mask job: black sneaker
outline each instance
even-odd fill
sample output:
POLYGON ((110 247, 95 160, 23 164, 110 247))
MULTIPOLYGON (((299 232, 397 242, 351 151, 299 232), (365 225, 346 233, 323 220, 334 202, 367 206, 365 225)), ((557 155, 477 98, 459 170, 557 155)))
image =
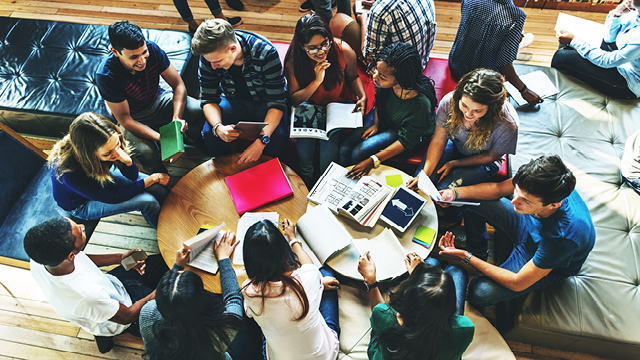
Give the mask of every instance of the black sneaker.
POLYGON ((244 5, 241 0, 226 0, 227 5, 232 9, 238 11, 244 10, 243 9, 244 5))
POLYGON ((241 17, 227 17, 227 21, 234 27, 241 25, 243 22, 241 17))
POLYGON ((109 352, 113 349, 114 345, 114 341, 113 337, 98 336, 94 336, 99 352, 103 354, 109 352))
POLYGON ((311 1, 309 0, 307 0, 301 4, 299 8, 299 11, 302 12, 306 12, 314 10, 314 7, 311 1))

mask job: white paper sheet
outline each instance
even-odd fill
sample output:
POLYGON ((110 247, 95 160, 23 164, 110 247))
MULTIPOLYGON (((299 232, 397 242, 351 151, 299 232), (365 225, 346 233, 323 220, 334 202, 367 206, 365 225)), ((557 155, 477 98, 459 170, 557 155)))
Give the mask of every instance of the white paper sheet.
POLYGON ((308 194, 307 199, 315 203, 327 206, 332 212, 337 213, 337 207, 344 197, 351 192, 353 188, 357 183, 359 179, 350 179, 346 177, 348 170, 345 168, 333 162, 332 162, 308 194))
POLYGON ((406 266, 404 260, 406 253, 404 249, 400 244, 397 238, 391 229, 385 228, 381 234, 372 239, 353 239, 353 243, 362 255, 368 251, 376 266, 376 275, 379 281, 387 280, 400 275, 406 272, 406 266))
POLYGON ((418 188, 432 199, 433 201, 451 204, 451 206, 459 207, 464 205, 468 205, 477 206, 481 204, 476 202, 458 201, 443 201, 440 196, 439 192, 435 186, 430 179, 422 169, 418 179, 418 188))
POLYGON ((244 242, 244 238, 249 227, 257 222, 264 220, 271 220, 276 226, 279 218, 278 212, 247 212, 239 219, 237 228, 236 237, 240 241, 236 248, 234 252, 233 259, 233 265, 244 265, 243 250, 244 242))
POLYGON ((603 24, 590 20, 585 19, 564 13, 560 12, 558 16, 554 30, 566 30, 583 39, 584 39, 592 45, 599 48, 603 39, 605 29, 603 24))
MULTIPOLYGON (((539 70, 537 71, 520 76, 521 81, 532 91, 539 95, 542 98, 544 98, 557 94, 559 91, 546 74, 539 70)), ((517 89, 509 82, 505 82, 505 87, 509 93, 519 106, 523 106, 528 104, 517 89)))

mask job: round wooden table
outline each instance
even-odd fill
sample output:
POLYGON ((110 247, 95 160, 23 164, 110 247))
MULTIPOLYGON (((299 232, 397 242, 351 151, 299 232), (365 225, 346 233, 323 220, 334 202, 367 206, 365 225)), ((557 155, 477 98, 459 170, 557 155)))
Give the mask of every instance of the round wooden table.
MULTIPOLYGON (((267 156, 263 156, 256 162, 241 164, 237 164, 240 154, 232 154, 218 157, 203 163, 189 172, 174 186, 164 203, 160 214, 157 232, 159 249, 167 265, 171 268, 175 261, 175 254, 177 249, 182 247, 182 242, 196 235, 201 226, 206 225, 215 226, 221 222, 225 223, 228 229, 236 232, 239 217, 225 182, 225 177, 235 174, 271 159, 267 156)), ((278 212, 281 221, 286 217, 295 223, 306 211, 308 191, 301 178, 286 165, 282 164, 284 170, 291 184, 294 195, 253 210, 259 212, 278 212)), ((220 294, 220 277, 200 270, 188 267, 202 278, 206 290, 220 294)), ((234 266, 240 285, 247 277, 243 266, 234 266)))

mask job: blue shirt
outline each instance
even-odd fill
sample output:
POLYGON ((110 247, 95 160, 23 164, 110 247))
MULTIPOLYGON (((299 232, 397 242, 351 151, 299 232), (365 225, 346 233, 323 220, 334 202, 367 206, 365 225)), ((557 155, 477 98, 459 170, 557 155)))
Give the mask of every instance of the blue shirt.
POLYGON ((527 247, 531 246, 537 250, 532 258, 533 264, 542 269, 553 269, 552 273, 564 277, 576 275, 579 271, 595 243, 595 231, 589 210, 577 191, 575 189, 568 197, 563 200, 561 205, 555 213, 546 218, 539 218, 533 215, 527 215, 523 217, 525 222, 524 227, 529 233, 526 240, 527 247))
POLYGON ((604 41, 609 43, 615 42, 618 50, 610 51, 606 51, 592 45, 585 39, 576 35, 570 44, 580 55, 601 68, 611 68, 616 67, 618 71, 625 79, 630 90, 638 97, 640 97, 640 14, 636 11, 631 11, 617 18, 610 12, 605 22, 605 26, 604 41))
POLYGON ((501 67, 507 66, 513 63, 517 56, 523 28, 526 17, 525 12, 513 4, 512 0, 462 0, 461 9, 461 21, 449 57, 449 67, 453 76, 460 78, 469 72, 478 68, 485 68, 497 71, 501 67))
POLYGON ((119 59, 112 53, 105 61, 96 75, 97 85, 100 93, 106 101, 114 103, 121 103, 127 99, 131 115, 146 109, 152 105, 158 96, 164 90, 159 86, 160 78, 160 74, 166 70, 171 64, 165 52, 154 43, 150 41, 146 42, 149 55, 145 69, 132 74, 124 67, 119 59))

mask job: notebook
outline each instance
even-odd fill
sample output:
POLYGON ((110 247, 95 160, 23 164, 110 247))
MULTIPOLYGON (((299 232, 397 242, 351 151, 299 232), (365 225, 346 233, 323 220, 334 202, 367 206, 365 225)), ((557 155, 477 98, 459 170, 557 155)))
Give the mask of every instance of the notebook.
POLYGON ((236 208, 239 215, 274 201, 282 199, 293 194, 291 185, 278 159, 275 158, 234 175, 224 178, 236 208))

